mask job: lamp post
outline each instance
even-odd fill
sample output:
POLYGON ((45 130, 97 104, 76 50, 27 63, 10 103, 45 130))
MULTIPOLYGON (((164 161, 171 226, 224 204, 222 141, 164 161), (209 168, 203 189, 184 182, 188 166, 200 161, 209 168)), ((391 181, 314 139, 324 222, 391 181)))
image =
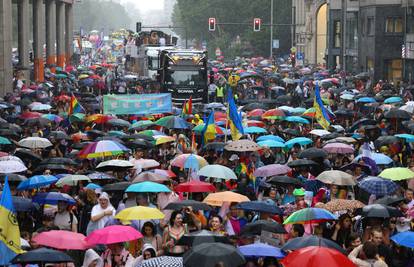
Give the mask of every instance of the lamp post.
POLYGON ((273 0, 270 0, 271 4, 270 13, 270 59, 272 59, 273 55, 273 0))

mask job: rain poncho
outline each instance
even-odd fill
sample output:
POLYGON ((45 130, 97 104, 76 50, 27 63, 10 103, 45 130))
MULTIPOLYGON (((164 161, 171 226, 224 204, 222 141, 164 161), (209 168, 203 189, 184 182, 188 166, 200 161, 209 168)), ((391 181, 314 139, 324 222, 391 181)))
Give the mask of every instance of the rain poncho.
POLYGON ((82 266, 83 267, 89 267, 89 266, 92 262, 96 260, 98 261, 97 266, 98 267, 102 267, 103 265, 102 259, 100 257, 93 249, 88 249, 85 254, 84 260, 82 266))

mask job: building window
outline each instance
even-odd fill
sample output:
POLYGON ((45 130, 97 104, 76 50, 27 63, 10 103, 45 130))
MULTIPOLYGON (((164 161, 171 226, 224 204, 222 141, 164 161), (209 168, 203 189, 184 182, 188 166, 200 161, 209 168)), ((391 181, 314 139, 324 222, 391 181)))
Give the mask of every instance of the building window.
POLYGON ((403 25, 402 18, 400 17, 389 17, 387 18, 386 19, 385 28, 385 32, 388 33, 402 33, 403 25))
POLYGON ((346 36, 346 48, 349 49, 357 49, 358 45, 358 23, 357 18, 358 14, 359 13, 355 12, 353 13, 349 13, 347 14, 348 18, 347 17, 346 36))
POLYGON ((367 20, 367 27, 366 32, 368 36, 370 36, 374 35, 375 31, 375 24, 374 17, 368 17, 367 20))
POLYGON ((374 70, 374 62, 372 58, 368 58, 367 56, 367 66, 366 71, 371 72, 374 70))
POLYGON ((400 59, 392 59, 394 60, 389 60, 385 62, 386 64, 386 70, 387 74, 386 76, 389 81, 391 81, 396 82, 401 80, 402 78, 402 60, 400 59))
POLYGON ((341 21, 339 20, 335 20, 334 23, 334 47, 337 48, 341 47, 341 21))

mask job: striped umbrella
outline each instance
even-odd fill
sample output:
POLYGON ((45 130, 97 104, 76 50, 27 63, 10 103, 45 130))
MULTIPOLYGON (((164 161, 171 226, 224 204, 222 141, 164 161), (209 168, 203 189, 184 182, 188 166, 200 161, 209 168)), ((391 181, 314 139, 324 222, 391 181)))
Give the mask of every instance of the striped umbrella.
POLYGON ((306 208, 297 211, 290 215, 284 222, 284 224, 310 223, 317 223, 329 221, 333 220, 337 220, 337 217, 326 209, 318 208, 306 208))
POLYGON ((124 153, 129 150, 129 149, 125 147, 125 146, 115 141, 109 140, 101 140, 103 141, 94 142, 90 144, 89 144, 78 153, 78 157, 81 158, 97 158, 101 157, 119 155, 124 153))

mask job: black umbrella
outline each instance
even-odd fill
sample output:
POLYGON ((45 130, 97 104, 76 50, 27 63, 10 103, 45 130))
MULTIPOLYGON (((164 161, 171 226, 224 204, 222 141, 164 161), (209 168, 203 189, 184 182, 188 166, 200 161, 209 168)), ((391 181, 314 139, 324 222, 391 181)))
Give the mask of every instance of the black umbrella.
POLYGON ((119 182, 117 183, 107 184, 103 186, 102 190, 106 192, 119 191, 125 191, 128 186, 132 184, 129 182, 119 182))
POLYGON ((42 265, 46 263, 56 263, 73 262, 73 259, 69 256, 63 252, 56 250, 49 249, 45 248, 38 248, 40 249, 36 249, 17 255, 11 262, 14 264, 23 264, 21 265, 37 263, 42 265))
POLYGON ((377 138, 374 143, 376 148, 380 148, 382 146, 391 144, 396 143, 397 143, 401 140, 398 137, 394 136, 381 136, 377 138))
POLYGON ((330 140, 338 137, 341 136, 340 134, 336 133, 330 133, 332 134, 328 134, 321 136, 321 140, 330 140))
POLYGON ((247 202, 243 202, 239 203, 236 207, 243 210, 260 212, 283 215, 283 211, 280 208, 273 204, 268 203, 264 201, 251 201, 247 202))
POLYGON ((393 207, 380 204, 373 204, 363 207, 362 210, 361 215, 365 217, 385 218, 394 217, 404 217, 404 215, 401 211, 396 208, 393 207))
POLYGON ((26 159, 36 161, 41 161, 42 159, 39 155, 35 153, 28 149, 26 149, 20 148, 15 151, 14 155, 22 159, 26 159))
POLYGON ((387 112, 384 114, 385 118, 390 119, 396 119, 407 120, 411 119, 411 114, 406 111, 398 109, 391 109, 391 110, 387 112))
POLYGON ((198 201, 192 200, 185 200, 177 202, 172 202, 167 205, 164 209, 171 210, 180 210, 183 208, 191 206, 194 210, 203 210, 207 211, 211 210, 211 207, 208 205, 204 203, 198 201))
POLYGON ((400 203, 406 200, 404 199, 406 198, 399 196, 385 196, 375 201, 375 204, 380 204, 388 206, 392 206, 400 203))
POLYGON ((303 159, 304 158, 311 158, 309 159, 318 158, 326 158, 328 155, 326 151, 322 149, 312 147, 307 149, 306 149, 301 152, 298 157, 303 159))
POLYGON ((287 165, 291 168, 299 167, 304 166, 312 166, 319 165, 316 162, 308 159, 297 159, 299 160, 294 160, 288 163, 287 165))
POLYGON ((20 137, 20 136, 16 131, 9 129, 0 129, 0 135, 6 137, 20 137))
POLYGON ((21 182, 27 180, 27 177, 19 174, 0 174, 0 182, 4 182, 4 180, 6 176, 8 177, 8 181, 11 182, 21 182))
POLYGON ((128 140, 141 139, 151 142, 155 141, 156 140, 152 137, 144 134, 141 134, 137 133, 139 134, 126 135, 121 137, 122 140, 128 140))
POLYGON ((351 127, 350 127, 348 132, 352 133, 353 132, 358 129, 361 125, 376 125, 378 122, 375 120, 364 118, 353 123, 351 127))
POLYGON ((288 135, 295 136, 301 136, 301 133, 297 130, 289 128, 282 130, 282 132, 288 135))
POLYGON ((37 174, 42 173, 46 170, 50 170, 54 173, 72 173, 73 171, 71 168, 65 165, 61 164, 41 164, 43 165, 39 165, 33 172, 37 174))
POLYGON ((309 236, 297 237, 289 240, 286 244, 281 247, 281 249, 287 251, 291 250, 292 251, 303 248, 311 246, 315 246, 324 247, 335 249, 339 251, 344 254, 346 253, 344 249, 336 243, 333 241, 328 239, 322 238, 313 235, 309 236))
POLYGON ((278 96, 276 99, 276 103, 286 104, 291 102, 292 101, 292 97, 289 95, 280 95, 282 96, 278 96))
POLYGON ((298 179, 287 176, 272 176, 266 179, 266 183, 272 184, 275 185, 285 185, 289 184, 301 186, 304 184, 298 179))
POLYGON ((122 119, 115 118, 110 120, 106 123, 112 126, 119 127, 128 127, 128 129, 131 125, 131 123, 127 121, 122 119))
POLYGON ((280 224, 276 222, 273 222, 265 220, 259 220, 252 223, 247 224, 242 228, 241 233, 243 235, 250 234, 257 235, 261 235, 262 231, 266 231, 268 232, 284 234, 287 233, 283 226, 283 225, 280 224))
POLYGON ((33 118, 25 120, 23 124, 24 126, 29 127, 33 126, 38 125, 42 127, 43 127, 49 124, 51 122, 48 119, 41 117, 37 118, 33 118))
POLYGON ((225 145, 225 143, 221 142, 211 142, 204 146, 204 149, 207 150, 215 150, 215 151, 219 150, 223 150, 225 145))
POLYGON ((30 211, 34 211, 40 209, 40 208, 39 204, 32 202, 32 200, 30 199, 16 196, 12 196, 13 205, 15 210, 19 212, 30 211))
POLYGON ((179 240, 176 245, 196 246, 196 245, 204 243, 215 242, 226 243, 230 244, 230 243, 229 239, 225 236, 213 233, 213 232, 206 230, 201 230, 199 231, 198 231, 183 235, 179 240))
POLYGON ((244 257, 239 250, 235 247, 231 245, 220 243, 205 243, 193 247, 188 251, 184 254, 183 259, 184 266, 193 267, 213 267, 218 266, 215 264, 222 263, 224 266, 235 267, 239 266, 245 263, 244 257))
POLYGON ((136 148, 146 149, 155 147, 156 146, 152 143, 146 140, 142 139, 135 139, 135 140, 127 142, 127 147, 128 147, 132 149, 138 149, 136 148))
POLYGON ((49 158, 44 160, 39 164, 42 165, 50 164, 59 165, 72 165, 74 166, 79 164, 73 160, 73 159, 61 157, 56 157, 54 158, 49 158))
POLYGON ((250 111, 256 109, 267 109, 266 104, 258 102, 253 102, 255 103, 250 103, 246 105, 242 108, 242 111, 250 111))
POLYGON ((70 139, 69 137, 65 132, 61 131, 51 131, 49 135, 49 138, 52 137, 58 140, 70 139))
POLYGON ((91 131, 87 131, 86 134, 92 139, 96 139, 94 138, 105 136, 106 134, 105 132, 97 130, 89 130, 91 131))

